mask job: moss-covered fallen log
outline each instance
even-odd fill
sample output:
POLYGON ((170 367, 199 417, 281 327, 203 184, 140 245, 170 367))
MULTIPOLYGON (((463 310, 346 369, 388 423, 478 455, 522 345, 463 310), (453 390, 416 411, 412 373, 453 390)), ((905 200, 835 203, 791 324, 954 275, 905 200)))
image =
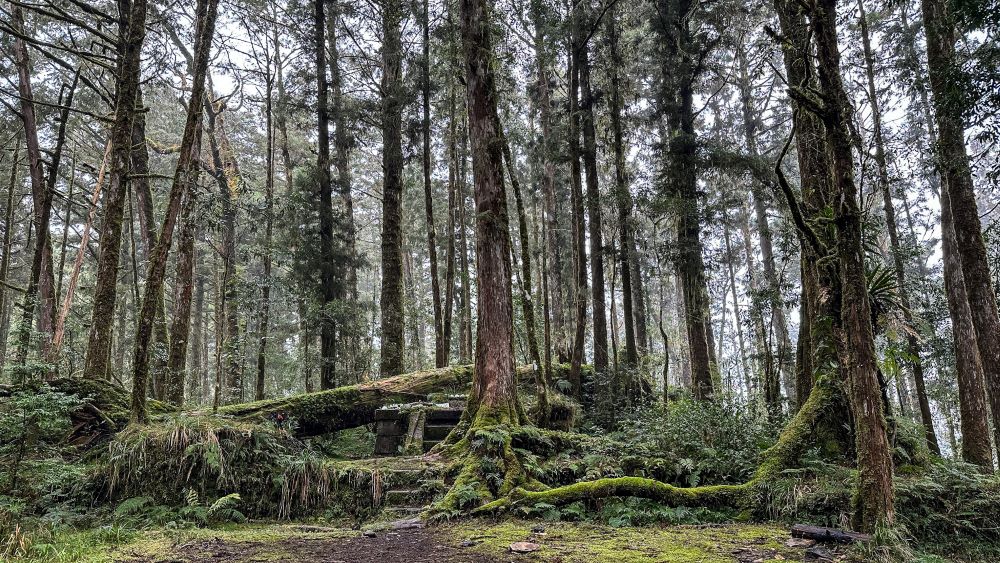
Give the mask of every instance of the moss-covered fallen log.
POLYGON ((479 508, 483 512, 490 512, 503 509, 513 505, 530 506, 542 503, 555 506, 563 506, 574 502, 594 500, 612 497, 633 497, 644 498, 675 507, 736 508, 746 508, 749 500, 749 484, 733 485, 718 485, 687 488, 675 486, 652 479, 637 477, 618 477, 586 481, 547 490, 533 491, 517 488, 508 496, 479 508))
MULTIPOLYGON (((294 434, 300 437, 314 436, 355 427, 374 422, 375 411, 383 406, 426 399, 428 394, 452 390, 464 394, 472 380, 473 369, 471 365, 462 365, 416 372, 329 390, 275 399, 232 405, 220 408, 218 413, 249 421, 263 421, 289 418, 294 420, 294 434)), ((533 366, 520 366, 518 372, 521 379, 531 379, 533 366)), ((557 364, 553 370, 559 373, 569 368, 557 364)))

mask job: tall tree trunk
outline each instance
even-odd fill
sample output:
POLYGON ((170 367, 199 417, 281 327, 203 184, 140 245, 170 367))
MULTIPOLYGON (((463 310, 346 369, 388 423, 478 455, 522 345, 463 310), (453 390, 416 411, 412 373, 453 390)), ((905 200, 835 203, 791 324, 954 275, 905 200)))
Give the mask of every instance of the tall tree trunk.
MULTIPOLYGON (((59 263, 55 269, 56 273, 56 282, 54 294, 54 299, 58 300, 62 293, 63 282, 68 243, 68 235, 73 217, 73 198, 76 180, 77 165, 78 163, 76 150, 71 157, 72 163, 71 171, 66 196, 66 205, 62 229, 62 236, 60 244, 59 263)), ((58 358, 58 355, 53 348, 52 358, 58 358)))
MULTIPOLYGON (((579 109, 583 141, 583 162, 586 175, 586 192, 591 268, 592 309, 594 350, 593 355, 594 370, 598 373, 605 373, 608 367, 608 330, 605 283, 602 215, 598 177, 595 121, 593 108, 594 100, 591 84, 591 73, 589 55, 589 41, 583 37, 576 47, 578 58, 579 85, 581 98, 579 109)), ((578 5, 580 24, 588 27, 593 24, 592 11, 589 0, 585 0, 578 5)))
POLYGON ((551 98, 549 48, 547 44, 547 31, 546 7, 543 0, 533 0, 529 6, 531 20, 535 29, 534 42, 537 96, 534 100, 538 107, 541 135, 537 141, 543 194, 547 252, 551 269, 546 268, 547 275, 551 275, 551 283, 545 283, 550 288, 551 330, 555 339, 547 346, 554 346, 558 357, 568 357, 569 343, 568 335, 569 325, 566 319, 565 303, 563 292, 566 283, 563 278, 564 271, 562 254, 565 248, 565 237, 558 223, 556 184, 556 163, 553 154, 553 110, 551 98))
POLYGON ((433 188, 431 180, 432 161, 430 136, 431 132, 430 109, 430 43, 429 0, 423 0, 421 24, 423 33, 421 67, 422 120, 421 128, 422 138, 422 165, 427 242, 430 267, 430 273, 435 342, 435 366, 440 368, 447 366, 445 347, 443 316, 440 286, 438 271, 436 232, 433 208, 433 188))
POLYGON ((106 320, 113 317, 116 301, 123 214, 130 180, 131 162, 132 129, 140 77, 141 52, 145 37, 147 0, 123 0, 120 4, 120 58, 116 75, 115 117, 111 134, 111 178, 106 196, 100 232, 100 246, 90 328, 83 377, 94 379, 108 378, 113 325, 106 320))
POLYGON ((320 271, 320 292, 321 300, 320 323, 320 342, 321 389, 327 390, 339 386, 336 369, 337 338, 333 307, 337 297, 338 283, 335 272, 334 241, 334 221, 332 205, 333 188, 330 167, 330 147, 327 67, 326 56, 326 31, 325 0, 314 0, 314 28, 315 68, 317 83, 318 146, 317 157, 319 235, 321 260, 320 271))
MULTIPOLYGON (((150 260, 143 298, 138 317, 134 358, 131 419, 142 424, 148 421, 146 405, 146 388, 149 365, 149 348, 157 301, 162 294, 168 256, 175 227, 185 196, 189 197, 189 207, 197 184, 204 103, 205 87, 219 0, 199 0, 196 10, 197 25, 194 50, 194 63, 192 69, 192 87, 178 161, 172 183, 163 224, 150 260)), ((183 403, 183 376, 174 372, 169 389, 170 400, 176 404, 183 403)), ((190 306, 190 288, 175 312, 186 325, 190 306)), ((190 268, 190 257, 187 257, 178 268, 190 268)), ((179 332, 177 336, 182 336, 186 346, 186 335, 179 332)), ((177 280, 182 281, 183 271, 177 280)))
POLYGON ((462 130, 459 155, 460 160, 458 190, 459 234, 460 259, 462 279, 462 288, 461 295, 462 301, 460 331, 461 335, 460 346, 460 362, 467 363, 472 355, 472 326, 471 303, 471 282, 467 236, 466 201, 465 191, 467 175, 467 160, 468 122, 466 118, 465 125, 462 130))
POLYGON ((551 414, 550 409, 547 384, 542 366, 542 361, 536 334, 535 311, 532 296, 533 278, 531 260, 531 253, 526 213, 519 181, 514 168, 514 163, 508 139, 501 131, 502 152, 514 197, 517 216, 520 247, 521 283, 521 302, 529 352, 534 368, 538 416, 538 423, 541 427, 548 423, 551 414))
POLYGON ((817 47, 819 80, 824 96, 823 117, 834 173, 831 196, 836 203, 834 219, 837 235, 837 256, 840 273, 842 302, 838 340, 838 350, 854 421, 855 438, 859 472, 856 517, 860 528, 871 532, 879 525, 891 525, 894 521, 893 486, 893 463, 882 405, 878 369, 875 355, 874 338, 862 247, 862 229, 849 128, 852 112, 849 99, 840 74, 840 57, 836 26, 836 0, 823 0, 812 9, 811 24, 817 47))
POLYGON ((697 186, 696 156, 697 144, 694 123, 693 96, 695 75, 694 60, 696 47, 689 25, 689 16, 693 6, 691 0, 663 0, 660 4, 657 31, 661 34, 664 54, 662 73, 664 79, 659 101, 668 126, 668 142, 663 155, 666 160, 664 174, 676 202, 679 216, 677 227, 677 270, 683 289, 684 303, 694 396, 699 399, 710 399, 714 393, 715 358, 710 335, 711 329, 707 287, 700 230, 699 200, 697 186))
MULTIPOLYGON (((263 281, 261 291, 261 306, 259 326, 259 335, 255 389, 255 400, 263 400, 265 395, 266 356, 269 326, 272 259, 274 200, 274 178, 275 170, 274 151, 273 96, 274 85, 270 59, 268 59, 266 71, 265 102, 266 155, 265 176, 265 232, 263 266, 263 281)), ((273 41, 275 50, 281 49, 275 27, 273 41)))
POLYGON ((458 171, 456 133, 456 118, 455 87, 453 83, 449 85, 449 121, 448 142, 449 164, 448 199, 448 233, 446 251, 446 266, 445 297, 443 318, 444 364, 448 366, 451 349, 453 326, 453 312, 455 303, 456 261, 456 236, 458 205, 457 191, 458 171))
MULTIPOLYGON (((329 46, 331 81, 331 106, 335 128, 334 141, 334 161, 337 171, 335 186, 343 206, 342 230, 341 235, 344 239, 346 257, 348 262, 343 284, 347 299, 353 304, 358 304, 358 283, 357 274, 359 258, 357 248, 357 237, 352 190, 352 177, 350 165, 350 156, 352 137, 349 127, 348 110, 344 101, 343 84, 343 75, 337 34, 342 10, 339 0, 333 0, 328 18, 327 41, 329 46)), ((342 326, 340 330, 345 359, 344 366, 351 373, 345 374, 353 382, 357 382, 365 368, 365 362, 362 358, 360 346, 360 317, 346 326, 342 326)))
POLYGON ((925 387, 923 363, 921 359, 921 348, 916 333, 911 311, 911 303, 900 245, 894 205, 892 199, 887 157, 883 138, 881 110, 875 80, 874 56, 872 49, 866 11, 863 0, 858 0, 859 18, 867 83, 868 95, 872 112, 875 152, 875 159, 879 188, 882 194, 884 211, 896 284, 902 307, 903 320, 907 327, 906 338, 908 361, 914 378, 926 442, 931 452, 940 456, 940 450, 934 430, 933 420, 925 387))
MULTIPOLYGON (((31 67, 26 45, 23 39, 15 38, 13 57, 18 77, 18 94, 20 98, 20 115, 25 136, 33 207, 33 224, 35 232, 35 249, 25 295, 23 316, 18 335, 16 363, 25 364, 32 322, 37 306, 38 312, 37 329, 42 335, 41 349, 44 357, 48 355, 53 323, 53 279, 51 246, 49 238, 49 216, 51 212, 52 193, 46 182, 38 137, 34 100, 31 83, 31 67)), ((12 12, 14 28, 20 33, 25 34, 23 10, 20 5, 14 4, 12 12)), ((64 117, 60 126, 64 138, 65 124, 64 117)), ((59 165, 54 161, 53 168, 59 165)))
POLYGON ((928 70, 937 128, 937 164, 941 173, 945 190, 949 203, 964 282, 981 361, 993 411, 995 437, 1000 445, 1000 425, 995 424, 1000 417, 1000 318, 983 237, 968 154, 966 150, 958 87, 950 77, 957 65, 955 47, 958 35, 948 4, 940 0, 922 0, 924 27, 927 39, 928 70))
POLYGON ((180 217, 181 229, 179 233, 174 296, 173 318, 171 323, 165 382, 165 398, 167 402, 177 405, 183 404, 185 395, 185 381, 188 352, 188 337, 190 332, 195 260, 194 251, 196 224, 197 218, 195 213, 196 193, 192 186, 184 196, 180 217))
POLYGON ((0 258, 0 372, 4 367, 6 362, 7 330, 7 318, 8 303, 7 299, 8 279, 12 246, 12 231, 14 211, 14 194, 18 178, 19 153, 21 142, 20 136, 16 136, 12 155, 9 181, 7 186, 6 211, 4 215, 4 223, 2 249, 3 254, 0 258))
POLYGON ((625 365, 634 368, 638 363, 638 352, 636 333, 631 265, 635 247, 634 234, 632 228, 632 197, 630 191, 623 136, 622 119, 623 103, 620 88, 621 76, 618 70, 624 66, 619 45, 619 26, 617 18, 618 6, 612 6, 607 15, 606 33, 608 38, 610 54, 609 77, 610 86, 609 115, 611 124, 615 174, 615 191, 618 214, 618 228, 620 241, 618 257, 621 274, 623 314, 625 341, 625 365))
POLYGON ((586 330, 587 290, 587 261, 585 243, 585 231, 584 200, 580 162, 580 151, 579 72, 580 63, 579 54, 583 29, 582 17, 578 10, 573 10, 568 62, 569 62, 569 153, 571 173, 571 197, 573 244, 576 279, 574 298, 576 307, 575 330, 571 353, 571 367, 569 378, 572 396, 578 400, 582 398, 582 378, 581 367, 584 361, 584 351, 586 330))
POLYGON ((991 445, 988 419, 989 411, 983 368, 976 344, 976 336, 966 292, 949 198, 946 192, 941 196, 941 232, 943 251, 945 289, 951 317, 961 418, 962 444, 961 454, 964 461, 978 465, 988 472, 992 472, 994 459, 991 445))
POLYGON ((403 160, 401 140, 402 101, 402 54, 401 31, 402 6, 399 0, 384 0, 382 7, 382 58, 383 68, 381 87, 382 100, 383 174, 382 231, 381 236, 382 284, 380 300, 382 334, 380 372, 384 377, 403 373, 405 344, 404 327, 402 244, 402 197, 403 187, 402 176, 403 160))
MULTIPOLYGON (((132 132, 131 169, 132 182, 131 189, 135 196, 139 220, 142 248, 147 262, 150 261, 157 243, 156 221, 154 215, 154 203, 149 178, 149 156, 146 138, 145 113, 137 113, 134 119, 132 132)), ((151 356, 151 380, 153 384, 153 395, 160 400, 166 399, 169 375, 168 369, 170 344, 165 311, 163 288, 156 297, 153 338, 151 356)), ((143 96, 141 86, 137 93, 137 105, 143 106, 143 96)))
POLYGON ((502 167, 502 136, 497 109, 497 92, 492 68, 493 48, 490 33, 488 4, 483 0, 461 0, 461 25, 465 57, 469 135, 472 149, 476 210, 477 283, 478 287, 477 314, 478 319, 475 370, 469 404, 470 418, 476 424, 521 423, 522 413, 516 391, 513 350, 513 323, 509 223, 502 167))

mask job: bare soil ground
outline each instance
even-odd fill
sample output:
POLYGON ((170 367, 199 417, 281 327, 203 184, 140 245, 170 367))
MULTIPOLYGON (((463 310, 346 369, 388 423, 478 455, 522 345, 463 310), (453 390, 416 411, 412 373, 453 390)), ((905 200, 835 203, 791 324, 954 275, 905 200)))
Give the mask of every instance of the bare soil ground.
POLYGON ((843 559, 843 550, 823 546, 807 547, 790 542, 787 528, 780 525, 753 525, 739 524, 688 526, 613 527, 583 522, 547 522, 509 519, 505 520, 465 520, 426 528, 394 529, 387 525, 373 531, 289 523, 251 524, 213 530, 203 529, 175 535, 153 532, 115 550, 106 561, 125 563, 261 563, 284 562, 326 563, 518 563, 522 562, 569 563, 756 563, 786 561, 835 561, 843 559), (527 541, 528 552, 519 554, 510 548, 527 541))
POLYGON ((201 562, 224 563, 302 562, 313 563, 433 563, 444 562, 467 563, 492 563, 504 560, 461 547, 450 537, 433 529, 412 529, 406 530, 379 532, 373 538, 358 534, 352 537, 293 537, 276 541, 229 541, 218 538, 195 540, 179 544, 168 552, 153 556, 127 557, 117 560, 131 563, 190 563, 201 562))

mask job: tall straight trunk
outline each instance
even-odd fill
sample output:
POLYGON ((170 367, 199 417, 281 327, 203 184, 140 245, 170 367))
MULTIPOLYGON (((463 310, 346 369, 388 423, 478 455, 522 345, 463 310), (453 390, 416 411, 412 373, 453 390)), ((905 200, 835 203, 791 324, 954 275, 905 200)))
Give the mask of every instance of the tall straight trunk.
MULTIPOLYGON (((263 400, 265 393, 266 356, 269 326, 272 259, 274 201, 274 179, 275 171, 274 148, 273 103, 273 77, 270 58, 267 64, 267 72, 265 92, 265 127, 266 131, 265 182, 265 232, 263 266, 263 281, 261 291, 261 309, 260 313, 258 351, 256 365, 255 400, 263 400)), ((274 30, 273 44, 275 49, 280 49, 276 29, 274 30)))
POLYGON ((461 24, 465 58, 468 114, 475 188, 476 216, 477 283, 478 287, 477 314, 478 320, 475 371, 469 406, 474 424, 520 423, 522 414, 516 391, 513 349, 513 323, 509 223, 502 167, 502 135, 497 110, 497 92, 492 68, 493 48, 490 34, 489 7, 485 0, 461 0, 461 24))
MULTIPOLYGON (((154 213, 154 203, 149 178, 149 155, 146 139, 145 115, 138 112, 133 121, 131 161, 132 169, 131 173, 132 179, 131 189, 135 196, 139 220, 142 248, 147 262, 151 259, 158 238, 154 213)), ((165 400, 170 375, 168 371, 169 355, 169 337, 165 312, 164 293, 161 287, 160 293, 156 296, 152 350, 151 373, 154 395, 159 400, 165 400)), ((137 105, 143 106, 143 94, 141 86, 137 94, 137 105)))
MULTIPOLYGON (((797 349, 796 379, 797 407, 801 407, 810 395, 820 368, 836 361, 832 351, 834 347, 827 320, 838 315, 840 296, 836 270, 831 260, 820 261, 821 256, 804 234, 799 232, 802 288, 800 306, 800 330, 797 349)), ((800 108, 801 104, 793 97, 792 106, 799 109, 796 122, 795 142, 801 180, 801 208, 804 216, 816 217, 832 204, 828 199, 832 179, 830 159, 826 144, 823 121, 817 116, 800 108)), ((774 0, 774 6, 778 16, 781 32, 788 40, 783 47, 783 56, 788 84, 815 87, 815 70, 811 57, 810 33, 806 21, 803 7, 791 0, 774 0)))
MULTIPOLYGON (((608 367, 608 329, 605 287, 604 256, 600 192, 598 180, 596 134, 593 104, 594 100, 591 84, 591 73, 589 55, 589 42, 584 37, 576 47, 578 51, 580 102, 580 120, 583 138, 583 150, 582 155, 586 178, 586 195, 591 267, 592 313, 593 324, 594 368, 597 373, 604 373, 608 367)), ((591 9, 589 0, 585 0, 577 7, 580 11, 581 25, 591 25, 591 9)))
POLYGON ((1000 444, 1000 425, 995 424, 1000 417, 1000 318, 982 232, 969 159, 964 140, 964 124, 958 99, 961 93, 949 76, 957 64, 955 50, 958 34, 948 3, 940 0, 922 0, 924 27, 927 39, 928 74, 932 93, 937 134, 937 162, 943 181, 942 201, 947 193, 964 282, 985 379, 990 398, 997 444, 1000 444))
POLYGON ((514 169, 514 160, 512 156, 509 141, 501 131, 502 152, 509 180, 515 200, 520 248, 520 256, 521 274, 520 278, 521 302, 530 357, 535 367, 534 371, 539 425, 545 425, 551 417, 547 384, 542 366, 542 361, 536 331, 534 302, 532 298, 533 277, 531 259, 531 253, 527 220, 520 184, 514 169))
MULTIPOLYGON (((146 389, 149 366, 149 349, 157 301, 162 294, 168 256, 175 227, 185 196, 191 200, 196 189, 199 169, 198 157, 200 152, 205 87, 217 14, 218 0, 199 0, 196 10, 197 25, 194 49, 194 62, 192 70, 192 87, 176 170, 172 182, 164 220, 151 257, 143 297, 138 316, 134 357, 131 420, 145 424, 148 420, 146 405, 146 389)), ((173 372, 169 389, 169 399, 175 404, 182 404, 184 395, 184 379, 181 373, 173 372)), ((190 289, 180 298, 186 303, 179 303, 175 314, 186 318, 190 305, 190 289)), ((190 256, 181 262, 181 267, 190 268, 190 256)), ((180 272, 178 279, 182 284, 184 272, 180 272)), ((182 338, 186 346, 186 334, 178 333, 182 338)))
MULTIPOLYGON (((49 235, 49 216, 51 212, 52 194, 46 183, 38 136, 34 100, 31 83, 31 68, 26 43, 21 38, 15 38, 13 57, 18 77, 18 94, 20 98, 20 115, 24 132, 33 205, 33 224, 35 231, 35 247, 24 304, 25 308, 18 338, 17 363, 25 363, 31 324, 37 306, 38 314, 37 328, 43 339, 41 346, 43 355, 47 355, 53 326, 53 287, 52 256, 49 235)), ((20 5, 14 5, 12 12, 14 28, 20 33, 25 33, 23 10, 20 5)), ((65 122, 60 127, 64 130, 65 122)))
POLYGON ((403 186, 402 177, 403 161, 401 131, 403 100, 401 24, 402 8, 400 0, 386 0, 382 6, 382 57, 383 69, 381 85, 382 105, 381 123, 383 142, 383 187, 381 243, 382 281, 380 300, 382 340, 381 347, 380 373, 384 376, 396 375, 403 372, 405 350, 402 247, 402 202, 403 186))
MULTIPOLYGON (((217 304, 219 308, 218 317, 222 323, 221 348, 218 352, 223 362, 223 377, 224 392, 219 399, 226 402, 239 400, 243 392, 243 381, 240 366, 240 330, 237 299, 239 294, 236 267, 236 219, 237 209, 235 202, 242 179, 225 127, 224 104, 213 104, 206 98, 205 111, 210 150, 213 167, 212 173, 217 185, 221 210, 220 227, 221 242, 219 255, 222 261, 222 283, 223 292, 217 304)), ((214 92, 209 75, 206 79, 206 92, 214 92)))
POLYGON ((468 121, 466 120, 462 130, 459 154, 460 163, 458 189, 459 239, 462 286, 461 294, 462 304, 460 331, 460 362, 467 363, 472 355, 472 326, 471 303, 471 279, 469 267, 469 258, 467 236, 466 200, 465 191, 467 175, 467 159, 468 121))
POLYGON ((173 316, 171 323, 165 382, 165 398, 167 402, 177 405, 183 404, 185 395, 185 381, 188 353, 188 339, 190 332, 195 260, 194 251, 196 224, 197 219, 195 215, 196 193, 192 188, 185 194, 180 216, 181 228, 179 234, 175 281, 173 316))
POLYGON ((857 187, 854 180, 854 166, 849 126, 852 110, 840 71, 840 58, 836 25, 836 0, 823 0, 813 8, 810 21, 817 48, 819 81, 824 95, 823 117, 834 174, 831 195, 836 204, 834 219, 837 236, 837 258, 840 274, 842 301, 838 341, 838 353, 854 420, 855 440, 859 470, 856 519, 861 530, 872 531, 881 525, 892 525, 894 520, 893 483, 893 461, 888 439, 882 401, 862 246, 862 229, 857 187))
MULTIPOLYGON (((344 252, 349 263, 343 278, 343 292, 350 303, 358 303, 358 281, 357 276, 358 264, 357 237, 354 213, 350 159, 352 136, 349 130, 349 123, 343 90, 343 75, 338 40, 338 28, 341 16, 340 0, 333 0, 328 16, 327 39, 329 51, 331 107, 335 129, 334 140, 334 163, 336 168, 335 189, 343 204, 341 235, 344 241, 344 252)), ((356 382, 365 368, 360 347, 360 320, 340 328, 342 353, 345 357, 344 365, 351 382, 356 382)))
POLYGON ((6 361, 7 329, 7 312, 8 308, 7 291, 7 286, 12 246, 12 232, 14 209, 14 194, 18 178, 19 153, 21 142, 20 136, 14 138, 15 143, 12 153, 10 176, 7 186, 6 211, 4 215, 4 223, 2 249, 3 254, 0 258, 0 371, 4 368, 6 361))
POLYGON ((545 267, 546 277, 551 275, 551 283, 546 283, 550 291, 551 331, 554 335, 547 346, 554 346, 559 357, 568 356, 568 336, 569 325, 566 319, 565 303, 563 292, 566 283, 563 278, 564 270, 562 258, 565 247, 565 237, 558 223, 557 205, 556 164, 553 154, 553 112, 550 81, 550 59, 547 42, 544 0, 533 0, 529 8, 531 21, 534 27, 533 46, 535 53, 535 62, 537 97, 533 99, 538 108, 541 135, 536 142, 540 155, 537 159, 541 166, 540 176, 542 185, 546 239, 548 259, 551 269, 545 267))
POLYGON ((453 326, 453 313, 455 301, 456 265, 456 246, 458 173, 456 133, 456 120, 455 87, 453 82, 450 86, 449 101, 449 120, 448 141, 449 163, 448 198, 448 233, 446 249, 446 265, 444 310, 443 315, 444 364, 448 366, 451 349, 453 326))
POLYGON ((433 188, 431 180, 431 169, 432 165, 430 136, 431 132, 430 109, 430 43, 429 0, 423 0, 422 17, 422 30, 423 34, 421 68, 422 121, 421 125, 422 141, 422 163, 424 198, 428 253, 430 265, 430 274, 435 342, 435 366, 440 368, 447 365, 446 359, 442 303, 438 270, 437 247, 433 207, 433 188))
POLYGON ((325 0, 314 0, 314 32, 315 68, 317 84, 317 121, 318 125, 317 160, 319 233, 321 262, 320 269, 320 292, 321 300, 320 323, 320 342, 321 390, 336 388, 339 383, 336 372, 337 337, 335 320, 331 309, 337 297, 338 284, 336 279, 334 249, 334 221, 332 205, 333 188, 330 167, 330 145, 327 67, 326 56, 326 30, 325 0))
POLYGON ((657 27, 663 38, 664 59, 662 73, 665 78, 660 100, 669 130, 669 140, 664 155, 666 159, 664 175, 677 204, 679 216, 677 227, 677 272, 683 287, 684 303, 694 396, 699 399, 710 399, 714 393, 715 358, 711 340, 711 329, 707 287, 700 230, 700 217, 696 170, 697 143, 694 122, 693 98, 695 74, 694 64, 688 51, 696 48, 688 22, 692 4, 691 0, 662 0, 659 12, 661 20, 657 27))
POLYGON ((130 180, 131 164, 131 136, 141 69, 141 52, 145 37, 147 0, 120 1, 120 54, 116 77, 115 117, 111 133, 111 156, 110 163, 111 177, 106 195, 100 235, 100 252, 98 260, 91 321, 83 377, 94 379, 108 378, 113 325, 106 321, 114 315, 117 288, 123 214, 130 180))
POLYGON ((952 322, 952 331, 955 356, 961 418, 962 442, 961 454, 964 461, 978 465, 988 472, 992 472, 994 459, 990 439, 987 387, 976 341, 976 335, 966 291, 951 209, 950 200, 945 191, 941 198, 941 232, 943 251, 945 289, 952 322))
POLYGON ((578 400, 582 397, 582 380, 581 367, 584 360, 584 351, 586 330, 587 290, 587 261, 585 243, 585 231, 584 200, 580 159, 579 69, 579 54, 583 29, 582 17, 578 11, 574 9, 568 60, 569 66, 569 153, 571 173, 571 198, 573 245, 576 280, 574 299, 576 307, 575 330, 571 352, 571 369, 569 375, 572 396, 578 400))
POLYGON ((635 367, 638 363, 638 353, 635 316, 633 311, 632 256, 635 252, 635 241, 631 223, 633 202, 629 187, 622 122, 623 103, 620 88, 621 76, 618 71, 624 65, 619 45, 619 25, 617 20, 618 6, 612 6, 607 15, 606 33, 610 52, 609 79, 611 91, 608 110, 611 124, 615 174, 615 192, 618 214, 618 228, 620 240, 618 257, 621 274, 625 351, 625 364, 629 367, 635 367))
POLYGON ((915 383, 921 418, 928 447, 933 454, 940 455, 940 449, 934 429, 933 420, 925 387, 923 363, 921 359, 921 348, 916 334, 911 311, 911 301, 904 266, 904 260, 900 245, 895 209, 892 199, 887 158, 883 136, 881 107, 875 82, 874 55, 872 49, 866 11, 863 0, 858 0, 859 20, 865 65, 869 102, 871 107, 878 183, 881 192, 893 266, 898 293, 902 307, 903 320, 908 329, 906 340, 908 360, 915 383))

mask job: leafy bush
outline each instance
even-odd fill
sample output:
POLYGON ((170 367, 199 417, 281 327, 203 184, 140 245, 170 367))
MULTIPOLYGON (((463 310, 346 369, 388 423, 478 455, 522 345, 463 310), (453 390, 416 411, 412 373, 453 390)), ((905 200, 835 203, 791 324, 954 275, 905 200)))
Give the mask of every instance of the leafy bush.
POLYGON ((621 422, 618 431, 608 437, 614 443, 628 443, 631 454, 638 458, 651 458, 657 460, 645 470, 652 477, 681 486, 694 486, 712 484, 737 484, 747 481, 756 469, 761 453, 776 440, 780 427, 768 421, 765 413, 754 405, 730 398, 711 402, 682 399, 665 406, 653 405, 640 410, 621 422))

